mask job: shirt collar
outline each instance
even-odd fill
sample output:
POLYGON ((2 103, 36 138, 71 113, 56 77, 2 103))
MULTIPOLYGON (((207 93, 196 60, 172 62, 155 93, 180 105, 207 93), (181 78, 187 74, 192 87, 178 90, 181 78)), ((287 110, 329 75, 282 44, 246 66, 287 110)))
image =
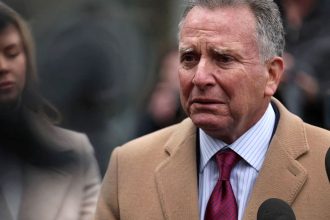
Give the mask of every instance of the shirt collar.
POLYGON ((275 123, 275 113, 273 107, 269 104, 268 108, 260 120, 246 132, 233 143, 228 145, 221 140, 213 138, 207 135, 201 128, 199 133, 200 143, 200 172, 202 172, 207 164, 211 159, 218 151, 223 149, 227 147, 231 149, 241 156, 247 163, 259 172, 263 163, 272 135, 275 123))

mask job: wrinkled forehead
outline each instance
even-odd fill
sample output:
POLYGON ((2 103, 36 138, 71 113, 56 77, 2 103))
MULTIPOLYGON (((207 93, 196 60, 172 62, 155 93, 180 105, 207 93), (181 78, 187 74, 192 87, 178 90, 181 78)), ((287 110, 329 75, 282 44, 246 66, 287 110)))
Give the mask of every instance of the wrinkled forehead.
POLYGON ((229 6, 223 7, 209 8, 197 6, 190 11, 182 22, 179 37, 180 40, 184 34, 185 37, 188 33, 190 35, 199 34, 222 35, 226 35, 230 34, 237 35, 247 36, 251 35, 256 36, 256 21, 255 17, 249 7, 241 5, 243 6, 229 6))

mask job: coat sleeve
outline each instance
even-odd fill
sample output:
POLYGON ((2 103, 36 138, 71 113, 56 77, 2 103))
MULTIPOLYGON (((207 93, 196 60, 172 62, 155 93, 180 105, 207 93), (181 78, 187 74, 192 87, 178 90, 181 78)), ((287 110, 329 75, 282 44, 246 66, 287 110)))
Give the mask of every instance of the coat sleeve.
POLYGON ((110 161, 108 169, 103 180, 99 197, 97 205, 95 217, 94 219, 97 220, 118 220, 120 219, 118 199, 118 148, 113 151, 110 161))

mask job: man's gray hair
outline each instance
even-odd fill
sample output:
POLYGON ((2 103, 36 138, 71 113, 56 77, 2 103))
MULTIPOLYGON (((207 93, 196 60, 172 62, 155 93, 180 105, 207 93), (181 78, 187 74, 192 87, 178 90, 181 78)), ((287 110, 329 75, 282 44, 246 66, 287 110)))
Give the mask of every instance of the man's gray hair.
POLYGON ((282 56, 284 51, 285 42, 284 35, 284 31, 281 16, 277 4, 272 0, 188 0, 186 3, 186 7, 179 25, 179 31, 181 31, 182 25, 187 15, 191 9, 197 6, 212 9, 220 7, 230 6, 245 5, 249 7, 255 16, 256 20, 256 39, 259 46, 260 56, 263 61, 266 61, 270 59, 275 56, 282 56))

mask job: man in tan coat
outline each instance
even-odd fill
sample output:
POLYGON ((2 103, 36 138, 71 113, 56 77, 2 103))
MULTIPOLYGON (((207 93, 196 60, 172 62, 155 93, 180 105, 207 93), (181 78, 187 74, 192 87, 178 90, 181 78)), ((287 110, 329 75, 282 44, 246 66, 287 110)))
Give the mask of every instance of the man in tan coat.
POLYGON ((178 124, 132 141, 114 150, 108 170, 103 182, 96 213, 95 220, 122 219, 173 219, 182 220, 213 219, 233 219, 256 220, 259 206, 268 198, 277 198, 289 204, 299 220, 326 220, 330 218, 330 188, 323 161, 330 144, 330 132, 307 124, 291 113, 277 100, 272 98, 279 84, 284 68, 282 56, 284 47, 284 33, 278 9, 274 2, 269 0, 242 0, 235 1, 207 0, 196 0, 189 3, 180 24, 179 43, 180 60, 179 75, 181 90, 181 103, 189 118, 178 124), (219 159, 224 152, 239 156, 238 162, 231 168, 229 180, 224 178, 222 174, 228 172, 220 166, 224 159, 219 159), (218 198, 213 196, 218 186, 223 181, 228 181, 221 187, 234 201, 225 197, 220 193, 218 198), (220 205, 230 202, 230 208, 235 207, 228 218, 225 208, 214 209, 214 201, 220 205), (209 213, 217 210, 216 218, 209 213))

